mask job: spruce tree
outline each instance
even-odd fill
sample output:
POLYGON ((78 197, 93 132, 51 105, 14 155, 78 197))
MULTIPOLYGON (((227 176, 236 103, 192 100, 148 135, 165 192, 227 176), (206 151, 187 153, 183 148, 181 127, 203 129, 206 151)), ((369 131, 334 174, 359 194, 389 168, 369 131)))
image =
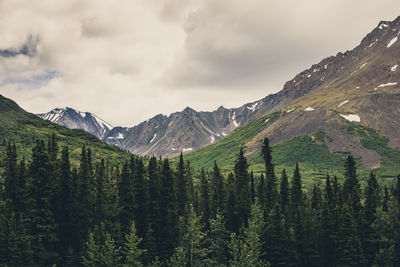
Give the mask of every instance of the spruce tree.
POLYGON ((178 222, 176 198, 176 193, 174 184, 172 171, 170 167, 168 159, 165 159, 162 166, 161 177, 160 200, 160 221, 162 222, 160 232, 158 233, 160 236, 159 242, 160 248, 159 253, 160 259, 164 260, 169 258, 173 253, 178 241, 176 234, 178 231, 178 222))
POLYGON ((342 210, 339 219, 339 227, 335 239, 336 246, 335 251, 335 262, 336 266, 365 266, 366 263, 360 240, 357 223, 352 211, 352 208, 349 204, 345 203, 341 210, 342 210))
POLYGON ((266 208, 266 191, 264 175, 262 174, 261 173, 258 184, 257 185, 257 195, 260 204, 264 211, 266 208))
POLYGON ((155 157, 151 157, 148 164, 147 173, 148 177, 147 196, 147 218, 148 228, 146 231, 146 235, 144 239, 144 244, 147 250, 146 257, 146 262, 152 262, 159 253, 159 247, 161 243, 160 237, 161 237, 162 226, 164 222, 160 218, 161 214, 160 213, 161 195, 160 197, 161 184, 159 172, 158 173, 157 161, 155 157))
POLYGON ((199 266, 207 266, 207 256, 209 251, 205 246, 205 239, 206 235, 203 231, 204 226, 202 224, 200 218, 196 215, 191 204, 189 207, 189 212, 184 225, 184 232, 180 246, 177 248, 173 257, 173 261, 175 262, 176 266, 188 266, 192 267, 199 266), (187 264, 183 264, 184 261, 187 264))
POLYGON ((58 205, 59 209, 57 217, 59 225, 60 250, 61 253, 66 253, 68 249, 73 247, 75 239, 77 239, 80 237, 75 235, 74 226, 74 214, 73 207, 72 203, 74 202, 73 188, 73 184, 70 167, 69 151, 68 147, 64 147, 62 151, 61 160, 60 159, 59 182, 60 183, 59 190, 58 205))
POLYGON ((120 215, 119 215, 121 226, 123 233, 128 233, 129 226, 132 222, 135 214, 135 199, 133 181, 133 175, 129 167, 127 162, 125 162, 122 167, 122 169, 118 185, 119 203, 120 215))
POLYGON ((239 237, 234 232, 231 236, 231 242, 230 246, 231 250, 231 257, 230 266, 254 266, 258 267, 263 266, 269 266, 269 263, 266 263, 262 258, 262 248, 261 237, 263 233, 264 227, 263 211, 258 203, 258 200, 256 200, 255 204, 252 205, 250 218, 249 219, 249 225, 239 237))
POLYGON ((29 167, 30 185, 28 198, 30 209, 29 215, 30 231, 33 237, 32 244, 35 264, 44 266, 48 266, 57 263, 58 257, 56 249, 58 240, 56 231, 57 227, 51 203, 53 192, 55 192, 52 169, 50 165, 50 159, 45 144, 43 140, 38 140, 35 146, 32 150, 32 160, 29 167))
POLYGON ((184 164, 183 155, 181 152, 179 159, 178 168, 176 176, 177 190, 177 200, 178 208, 177 206, 178 216, 183 216, 185 213, 186 208, 187 210, 188 196, 188 185, 186 171, 184 164))
POLYGON ((361 191, 359 182, 357 177, 356 166, 353 157, 349 155, 345 163, 345 181, 343 187, 343 196, 345 201, 351 206, 351 210, 354 214, 354 217, 358 224, 360 223, 361 203, 360 201, 361 197, 361 191))
POLYGON ((134 174, 133 184, 134 196, 134 220, 136 225, 137 232, 139 237, 144 237, 147 226, 147 222, 145 214, 146 214, 146 185, 144 176, 145 172, 144 165, 142 159, 137 158, 135 161, 135 168, 132 170, 134 174))
POLYGON ((201 170, 200 181, 200 194, 199 205, 199 209, 201 216, 201 222, 204 226, 206 231, 207 230, 209 229, 210 209, 209 190, 207 178, 204 169, 201 170))
POLYGON ((224 207, 224 216, 226 220, 226 228, 231 232, 239 233, 240 224, 238 212, 236 208, 237 206, 237 198, 235 192, 234 176, 231 172, 228 176, 228 180, 227 189, 226 199, 224 207))
POLYGON ((380 189, 374 173, 371 172, 370 176, 368 180, 367 185, 365 192, 364 219, 363 221, 365 225, 363 231, 363 246, 366 257, 367 258, 368 266, 371 266, 374 261, 375 252, 377 247, 377 239, 376 233, 372 227, 372 225, 376 219, 376 213, 377 209, 380 205, 380 189))
POLYGON ((224 180, 222 174, 221 174, 218 166, 217 165, 216 161, 214 161, 214 165, 211 177, 212 177, 211 199, 211 214, 214 219, 218 210, 222 211, 224 207, 225 195, 224 180))
POLYGON ((283 214, 285 214, 287 210, 287 208, 289 204, 289 189, 288 178, 285 169, 283 169, 282 172, 280 187, 280 208, 283 214))
POLYGON ((248 165, 247 160, 244 154, 243 148, 241 148, 237 159, 234 167, 235 181, 235 196, 236 200, 239 223, 239 225, 247 227, 249 213, 251 202, 250 198, 249 183, 248 165))
POLYGON ((229 231, 226 229, 223 215, 221 213, 218 209, 214 220, 212 217, 210 220, 210 230, 208 233, 207 238, 209 246, 209 257, 214 265, 221 266, 225 264, 227 260, 228 251, 229 231))
POLYGON ((95 225, 100 225, 101 223, 106 221, 107 217, 106 216, 106 207, 107 203, 106 196, 106 186, 107 180, 106 182, 105 163, 103 158, 100 163, 100 164, 97 165, 95 174, 96 188, 96 196, 94 209, 95 211, 95 225))
POLYGON ((251 203, 252 205, 255 201, 256 194, 255 191, 255 186, 254 175, 253 170, 251 170, 250 175, 250 197, 251 203))
POLYGON ((303 206, 303 200, 302 185, 300 172, 298 163, 296 163, 296 167, 295 168, 293 177, 292 182, 290 196, 292 211, 293 212, 297 211, 299 208, 303 206))
POLYGON ((269 209, 273 207, 278 199, 277 183, 275 174, 274 169, 274 165, 272 162, 272 156, 271 149, 269 145, 269 141, 268 138, 265 138, 261 149, 261 154, 264 160, 265 165, 266 179, 265 185, 266 187, 266 207, 269 209))
POLYGON ((147 251, 142 249, 141 250, 140 245, 142 238, 137 237, 135 223, 132 223, 130 232, 125 237, 126 239, 123 251, 124 257, 124 262, 126 262, 122 265, 125 267, 141 267, 143 266, 142 261, 143 254, 147 251))

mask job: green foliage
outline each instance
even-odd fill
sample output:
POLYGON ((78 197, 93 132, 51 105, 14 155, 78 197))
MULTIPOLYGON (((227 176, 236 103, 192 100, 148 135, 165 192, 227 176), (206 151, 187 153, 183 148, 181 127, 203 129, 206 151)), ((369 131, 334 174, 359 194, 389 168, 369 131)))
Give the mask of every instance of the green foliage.
POLYGON ((130 233, 126 235, 126 239, 125 246, 123 252, 123 253, 125 257, 125 264, 122 265, 125 267, 142 267, 143 265, 141 261, 141 259, 146 250, 141 249, 139 246, 143 238, 139 238, 136 234, 136 228, 134 223, 132 223, 130 233))
MULTIPOLYGON (((120 161, 129 157, 128 153, 123 151, 116 147, 108 145, 100 141, 94 136, 80 129, 69 129, 44 120, 39 118, 35 115, 27 112, 22 109, 13 101, 0 95, 0 140, 9 140, 16 143, 20 158, 24 157, 28 160, 31 156, 30 151, 34 147, 36 140, 40 138, 51 137, 53 133, 57 133, 57 140, 60 146, 68 146, 70 150, 71 161, 73 165, 77 166, 80 156, 80 149, 83 145, 90 146, 93 151, 94 159, 104 158, 109 162, 115 164, 120 161)), ((4 154, 6 147, 0 145, 0 160, 4 159, 4 154)))

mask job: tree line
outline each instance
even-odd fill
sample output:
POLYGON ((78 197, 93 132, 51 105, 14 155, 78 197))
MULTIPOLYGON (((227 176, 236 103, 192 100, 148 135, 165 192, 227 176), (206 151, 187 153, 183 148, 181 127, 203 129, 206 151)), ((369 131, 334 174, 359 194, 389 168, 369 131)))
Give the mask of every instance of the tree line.
POLYGON ((32 156, 29 162, 19 159, 15 144, 8 143, 3 168, 0 191, 0 266, 207 266, 367 266, 400 266, 400 175, 390 187, 380 185, 372 171, 364 190, 360 186, 354 159, 350 155, 345 162, 343 177, 328 177, 304 191, 299 165, 296 164, 293 174, 287 174, 285 170, 277 177, 272 160, 268 138, 263 141, 261 152, 265 165, 265 173, 256 176, 250 171, 243 149, 239 151, 233 170, 226 175, 221 172, 216 162, 212 170, 193 171, 181 154, 177 166, 172 166, 167 159, 150 158, 146 159, 132 155, 130 159, 118 166, 111 166, 104 161, 94 162, 90 148, 82 147, 79 167, 71 166, 68 147, 59 148, 54 134, 48 141, 38 140, 32 151, 32 156))

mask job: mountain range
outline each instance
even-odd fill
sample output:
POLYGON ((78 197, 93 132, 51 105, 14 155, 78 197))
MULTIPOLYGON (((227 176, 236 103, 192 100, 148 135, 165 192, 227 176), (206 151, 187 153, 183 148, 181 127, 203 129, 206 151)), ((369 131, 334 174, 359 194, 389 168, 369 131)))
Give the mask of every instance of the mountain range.
POLYGON ((195 162, 201 156, 211 163, 215 158, 228 163, 221 147, 234 138, 238 145, 246 147, 246 153, 251 158, 256 159, 259 152, 261 139, 268 137, 273 145, 292 140, 300 136, 307 136, 313 143, 321 145, 331 153, 351 153, 360 159, 363 166, 370 168, 383 168, 388 165, 387 153, 399 153, 400 139, 398 132, 400 125, 400 70, 398 66, 400 62, 400 17, 392 21, 382 21, 353 50, 328 57, 300 73, 286 83, 281 91, 254 102, 246 104, 238 108, 228 109, 221 106, 217 110, 210 112, 198 112, 188 107, 182 111, 166 116, 160 114, 131 128, 115 127, 108 127, 109 124, 99 121, 95 115, 76 111, 69 114, 67 107, 63 113, 57 109, 39 116, 71 128, 82 128, 92 133, 104 141, 118 146, 133 153, 142 155, 173 156, 181 152, 189 153, 188 157, 195 162), (62 114, 54 121, 51 114, 62 114), (373 142, 381 142, 379 147, 373 142), (94 127, 95 120, 98 124, 94 127))

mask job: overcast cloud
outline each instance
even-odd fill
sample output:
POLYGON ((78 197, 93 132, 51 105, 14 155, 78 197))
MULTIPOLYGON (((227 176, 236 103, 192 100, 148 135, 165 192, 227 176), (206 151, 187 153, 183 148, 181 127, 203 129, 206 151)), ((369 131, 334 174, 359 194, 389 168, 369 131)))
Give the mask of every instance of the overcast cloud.
POLYGON ((197 110, 213 110, 219 106, 236 107, 280 90, 285 82, 301 71, 328 56, 351 49, 382 20, 392 20, 400 15, 400 0, 282 0, 278 1, 262 0, 87 0, 0 0, 0 93, 15 100, 25 109, 34 113, 46 112, 55 107, 69 106, 79 110, 93 112, 114 125, 132 126, 159 113, 169 114, 189 106, 197 110))

